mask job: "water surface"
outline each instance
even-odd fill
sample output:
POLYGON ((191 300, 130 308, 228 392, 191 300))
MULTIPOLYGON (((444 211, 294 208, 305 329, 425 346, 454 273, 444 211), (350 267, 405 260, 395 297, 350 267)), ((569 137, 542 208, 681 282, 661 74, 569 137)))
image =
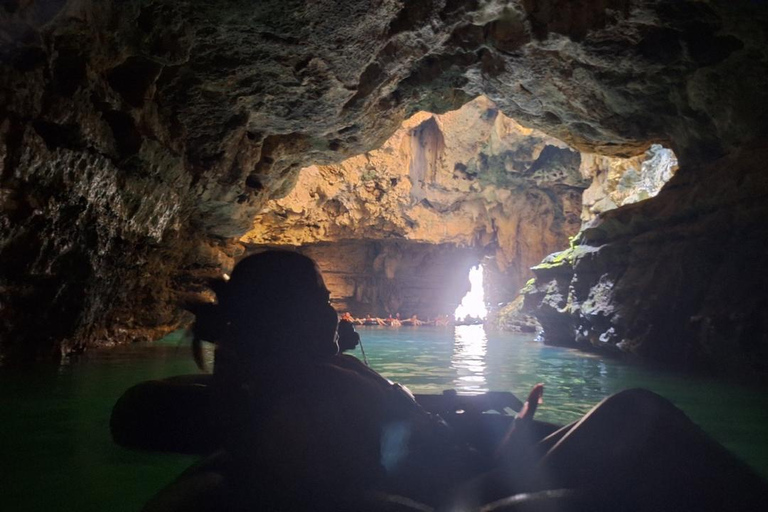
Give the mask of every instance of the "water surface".
POLYGON ((510 390, 523 400, 534 383, 545 383, 544 403, 538 409, 537 418, 560 424, 568 423, 578 418, 606 396, 624 389, 639 387, 647 388, 667 398, 683 410, 707 432, 768 477, 768 397, 762 390, 721 383, 699 377, 684 376, 668 371, 656 370, 590 354, 577 350, 546 346, 525 335, 487 332, 480 326, 461 326, 454 329, 426 328, 401 328, 396 330, 376 327, 360 328, 367 356, 372 367, 384 375, 407 386, 417 393, 438 393, 447 387, 470 393, 491 390, 510 390))
MULTIPOLYGON (((84 359, 58 368, 37 368, 20 372, 4 369, 0 371, 0 451, 3 455, 3 510, 21 511, 75 510, 79 511, 138 511, 148 498, 194 461, 195 457, 130 451, 111 444, 108 427, 110 408, 125 389, 140 381, 196 371, 187 346, 182 346, 178 332, 155 344, 139 344, 94 352, 84 359)), ((571 422, 609 394, 630 387, 646 387, 668 398, 722 443, 768 477, 768 397, 758 390, 676 375, 599 357, 572 350, 544 346, 527 336, 487 332, 480 325, 455 328, 359 328, 370 365, 388 378, 403 383, 417 393, 438 393, 450 387, 469 394, 489 390, 508 390, 524 398, 532 385, 543 381, 547 390, 536 417, 558 423, 571 422)))

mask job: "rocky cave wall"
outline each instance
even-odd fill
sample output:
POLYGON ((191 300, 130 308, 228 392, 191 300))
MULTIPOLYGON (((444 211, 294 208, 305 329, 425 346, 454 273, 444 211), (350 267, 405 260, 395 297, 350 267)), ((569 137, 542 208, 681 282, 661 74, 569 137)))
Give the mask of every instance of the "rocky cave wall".
POLYGON ((569 249, 550 256, 533 269, 537 279, 526 288, 525 304, 537 314, 548 343, 613 353, 625 353, 715 375, 730 375, 749 382, 768 382, 768 300, 765 294, 768 277, 761 269, 766 259, 768 177, 763 166, 768 152, 762 142, 696 169, 708 179, 703 183, 693 174, 677 174, 654 200, 629 205, 604 213, 582 231, 569 249))
MULTIPOLYGON (((531 274, 529 269, 546 255, 565 246, 580 227, 581 196, 589 182, 582 177, 579 152, 537 130, 525 128, 502 114, 486 97, 479 97, 455 111, 440 115, 423 112, 410 117, 380 148, 329 166, 314 166, 302 171, 295 187, 285 198, 269 201, 264 212, 255 218, 252 229, 240 239, 245 243, 293 246, 351 239, 371 241, 373 251, 380 240, 401 240, 400 248, 413 244, 417 252, 423 243, 474 248, 476 265, 482 261, 496 277, 488 281, 488 301, 493 304, 511 301, 531 274)), ((465 282, 468 269, 460 260, 455 269, 465 282)), ((433 284, 425 283, 425 296, 432 296, 433 284)), ((412 310, 423 317, 427 300, 422 300, 422 309, 412 310)), ((373 267, 368 267, 372 280, 378 273, 373 267)), ((392 284, 377 280, 385 287, 384 295, 392 284)), ((340 246, 340 259, 345 248, 340 246)))
POLYGON ((673 151, 658 144, 654 144, 644 154, 631 158, 615 158, 592 154, 581 154, 581 171, 583 176, 591 180, 590 187, 582 194, 582 222, 585 226, 596 218, 600 214, 618 207, 655 197, 676 172, 678 168, 677 158, 673 151))
MULTIPOLYGON (((411 117, 379 148, 334 165, 303 168, 294 188, 286 197, 270 201, 241 241, 249 244, 293 247, 353 239, 370 241, 370 250, 377 252, 378 240, 401 240, 400 246, 405 251, 409 242, 439 244, 475 248, 486 270, 486 297, 492 311, 516 298, 524 283, 533 276, 530 269, 549 253, 564 248, 580 228, 579 212, 583 223, 593 220, 598 213, 654 196, 675 171, 677 162, 672 151, 655 144, 645 154, 627 159, 582 153, 535 129, 526 128, 499 112, 494 104, 482 96, 454 111, 441 115, 422 112, 411 117)), ((378 271, 369 264, 370 283, 380 283, 385 296, 392 284, 377 279, 378 271)), ((390 312, 383 303, 372 308, 373 312, 390 312)), ((339 257, 343 259, 346 245, 339 245, 339 257)), ((425 294, 431 296, 433 286, 426 283, 425 294)), ((455 273, 463 272, 464 264, 458 263, 455 273)), ((424 317, 425 310, 412 311, 424 317)))
POLYGON ((385 318, 389 315, 401 314, 403 319, 415 314, 422 319, 434 318, 438 315, 452 315, 470 287, 468 276, 469 269, 482 259, 481 251, 476 248, 460 247, 450 244, 419 243, 408 241, 386 240, 348 240, 329 243, 315 243, 302 246, 298 250, 314 259, 323 273, 326 283, 331 293, 331 304, 340 312, 351 312, 355 317, 376 316, 385 318))
MULTIPOLYGON (((763 3, 746 1, 587 0, 445 1, 242 1, 101 0, 9 0, 0 5, 0 340, 0 352, 7 361, 64 354, 98 344, 156 336, 179 323, 178 295, 203 290, 202 279, 226 271, 242 249, 232 241, 244 234, 268 200, 285 195, 308 164, 331 164, 380 146, 406 118, 419 111, 446 112, 484 94, 506 115, 558 138, 583 151, 623 157, 637 156, 655 142, 668 144, 681 160, 675 181, 692 184, 656 214, 659 227, 665 219, 706 218, 707 197, 719 197, 718 173, 737 176, 745 152, 768 133, 767 13, 763 3)), ((765 267, 766 254, 739 244, 727 281, 711 288, 708 297, 752 294, 756 268, 765 267)), ((706 247, 731 247, 736 232, 745 241, 762 236, 759 203, 746 214, 733 214, 730 230, 712 230, 706 247)), ((653 334, 660 349, 648 353, 662 361, 679 352, 675 326, 690 322, 681 310, 653 334)), ((665 303, 650 285, 634 287, 631 295, 611 295, 626 311, 662 309, 665 303)), ((736 337, 734 326, 711 338, 706 328, 684 341, 699 345, 736 337)), ((656 199, 605 213, 635 227, 631 215, 656 203, 656 199)), ((698 239, 679 234, 667 261, 678 261, 698 239)), ((710 281, 711 266, 687 265, 691 281, 710 281)), ((621 264, 625 278, 647 269, 631 258, 621 264)), ((677 275, 660 263, 653 283, 665 282, 677 275)), ((736 315, 729 322, 740 329, 766 328, 736 315)), ((696 311, 704 311, 701 295, 682 293, 696 311)), ((705 314, 702 325, 720 325, 705 314)))

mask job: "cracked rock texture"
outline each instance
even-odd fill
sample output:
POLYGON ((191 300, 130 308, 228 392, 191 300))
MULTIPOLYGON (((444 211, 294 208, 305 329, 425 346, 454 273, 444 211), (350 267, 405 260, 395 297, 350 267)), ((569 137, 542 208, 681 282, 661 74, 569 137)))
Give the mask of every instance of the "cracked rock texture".
POLYGON ((551 255, 533 269, 537 278, 524 289, 526 306, 535 312, 544 330, 543 338, 549 343, 617 353, 626 353, 712 374, 731 375, 749 381, 766 382, 768 373, 768 301, 764 292, 768 283, 768 275, 761 271, 766 262, 765 238, 768 234, 765 219, 768 214, 768 179, 763 166, 768 153, 764 141, 696 169, 706 180, 696 179, 696 174, 678 173, 654 199, 608 211, 582 231, 568 250, 551 255))
MULTIPOLYGON (((767 17, 763 2, 671 0, 515 0, 335 1, 70 0, 8 0, 0 4, 0 351, 7 361, 36 358, 82 350, 94 344, 154 337, 184 320, 175 304, 180 295, 202 291, 201 280, 229 268, 243 249, 233 241, 247 232, 267 201, 289 193, 302 167, 332 164, 381 146, 405 119, 420 111, 443 113, 484 94, 506 115, 564 141, 578 150, 630 158, 658 142, 674 150, 681 162, 675 180, 692 184, 675 203, 658 208, 659 216, 676 219, 678 211, 702 219, 691 201, 720 196, 714 165, 729 165, 717 172, 734 176, 744 149, 766 134, 768 108, 767 17)), ((707 246, 727 247, 735 232, 750 240, 761 234, 758 220, 735 214, 732 229, 720 233, 707 246)), ((733 264, 732 287, 748 293, 754 269, 764 265, 765 253, 747 253, 741 265, 733 264)), ((674 330, 654 332, 660 350, 647 351, 652 358, 675 359, 679 349, 674 330)), ((662 303, 651 293, 635 297, 613 296, 627 307, 653 308, 662 303)), ((658 197, 606 213, 652 209, 658 197)), ((656 281, 665 283, 667 268, 659 263, 656 281)), ((693 339, 715 344, 703 328, 693 339)), ((696 282, 709 279, 709 269, 701 266, 696 282)), ((681 314, 664 325, 689 321, 681 314)), ((631 275, 635 260, 627 261, 625 275, 631 275)))
POLYGON ((678 162, 674 152, 654 143, 644 155, 631 158, 614 158, 593 154, 581 154, 581 172, 584 177, 592 180, 591 184, 582 197, 582 220, 585 225, 594 219, 601 213, 623 205, 630 204, 656 196, 677 170, 678 162))
MULTIPOLYGON (((505 116, 486 98, 480 97, 456 111, 441 115, 419 113, 407 120, 399 130, 378 149, 330 166, 314 166, 303 170, 293 191, 285 197, 268 203, 264 213, 256 217, 253 228, 240 240, 251 244, 296 245, 354 239, 365 240, 385 240, 400 239, 417 243, 450 244, 477 249, 476 264, 486 255, 485 264, 495 272, 494 279, 489 279, 489 302, 494 303, 511 301, 530 275, 530 268, 547 254, 564 246, 580 227, 581 194, 588 184, 579 173, 580 154, 560 141, 535 130, 525 128, 505 116)), ((460 262, 455 270, 466 281, 467 268, 460 262)), ((427 317, 428 311, 416 309, 408 311, 427 317)), ((375 312, 389 312, 388 308, 376 307, 375 312)), ((406 251, 409 244, 401 242, 400 251, 406 251)))

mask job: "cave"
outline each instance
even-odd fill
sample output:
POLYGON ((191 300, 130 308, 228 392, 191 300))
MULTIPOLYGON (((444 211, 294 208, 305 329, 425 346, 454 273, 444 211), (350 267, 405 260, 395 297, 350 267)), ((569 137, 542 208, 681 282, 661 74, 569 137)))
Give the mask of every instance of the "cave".
POLYGON ((0 365, 9 369, 68 364, 89 353, 158 339, 190 325, 194 318, 182 305, 215 300, 209 283, 230 273, 238 260, 268 248, 282 248, 312 256, 326 276, 333 307, 357 316, 417 315, 422 319, 453 313, 469 288, 468 269, 483 264, 489 317, 496 327, 538 332, 544 343, 751 386, 768 385, 768 253, 765 249, 768 183, 768 8, 757 0, 624 0, 404 1, 230 2, 6 0, 0 8, 0 365))

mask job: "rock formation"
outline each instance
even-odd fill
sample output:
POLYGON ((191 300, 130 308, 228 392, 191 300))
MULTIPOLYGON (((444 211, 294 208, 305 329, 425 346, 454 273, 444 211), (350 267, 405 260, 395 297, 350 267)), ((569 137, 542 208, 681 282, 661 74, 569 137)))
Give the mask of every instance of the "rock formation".
POLYGON ((764 237, 768 235, 766 224, 760 220, 767 212, 768 180, 762 166, 768 154, 764 146, 748 147, 696 170, 708 180, 698 180, 695 173, 678 173, 654 200, 640 202, 602 214, 577 237, 570 249, 549 256, 533 270, 537 278, 526 288, 526 305, 535 311, 549 343, 617 353, 624 352, 714 374, 732 374, 751 381, 765 381, 768 361, 768 301, 764 292, 768 279, 760 270, 766 257, 764 237))
MULTIPOLYGON (((315 166, 302 170, 296 186, 286 197, 270 201, 241 241, 259 245, 295 246, 344 240, 395 240, 475 248, 475 264, 483 260, 497 276, 489 281, 489 301, 495 303, 511 301, 530 275, 530 268, 550 252, 562 248, 579 229, 582 190, 589 184, 580 175, 580 154, 558 140, 522 126, 500 113, 491 101, 481 97, 443 116, 420 112, 409 119, 380 148, 346 160, 337 165, 315 166)), ((395 313, 385 303, 366 305, 368 310, 352 312, 395 313)), ((458 273, 465 282, 468 268, 461 257, 455 269, 446 268, 447 274, 458 273)), ((423 299, 421 308, 401 311, 426 316, 434 309, 423 299)), ((407 253, 409 245, 403 241, 397 251, 407 253)), ((393 288, 395 274, 385 288, 393 288)), ((424 289, 431 296, 431 284, 424 289)), ((377 273, 369 266, 370 277, 377 273)), ((355 288, 343 287, 350 293, 355 288)))
POLYGON ((416 313, 420 319, 434 318, 438 315, 452 315, 462 298, 469 289, 468 271, 481 257, 479 249, 446 244, 418 243, 390 240, 357 240, 304 245, 298 250, 314 259, 322 270, 326 283, 331 293, 331 304, 340 312, 350 311, 356 318, 368 315, 383 317, 400 313, 404 319, 416 313))
MULTIPOLYGON (((647 226, 643 240, 654 239, 654 227, 683 218, 705 219, 711 207, 729 204, 714 177, 724 175, 759 181, 753 174, 738 174, 748 152, 768 131, 767 13, 764 3, 741 0, 587 0, 579 3, 560 0, 299 1, 219 2, 155 0, 102 1, 76 0, 7 0, 0 5, 0 263, 0 351, 8 361, 79 351, 92 344, 155 336, 180 322, 177 293, 199 290, 201 278, 227 270, 242 249, 231 241, 245 233, 268 200, 288 193, 302 167, 335 163, 381 146, 405 119, 420 111, 443 113, 484 94, 506 115, 584 151, 631 158, 657 142, 673 149, 681 161, 673 182, 688 183, 668 205, 654 199, 605 213, 633 228, 647 226), (651 215, 655 222, 630 221, 634 213, 651 215)), ((706 247, 734 247, 743 253, 727 251, 730 289, 749 294, 767 257, 744 242, 762 236, 760 205, 731 209, 730 229, 711 229, 706 247)), ((688 325, 687 310, 705 311, 702 295, 685 295, 691 306, 672 314, 650 290, 640 287, 641 296, 611 295, 628 310, 658 310, 670 317, 663 325, 688 325)), ((687 339, 702 346, 755 326, 737 314, 723 330, 711 315, 701 319, 719 334, 709 338, 710 327, 687 339)), ((669 350, 649 350, 650 357, 679 361, 675 327, 653 331, 669 350)), ((688 264, 691 282, 710 282, 712 266, 688 264)), ((657 262, 655 282, 670 282, 663 272, 672 272, 658 250, 647 256, 657 262)), ((630 258, 623 276, 650 269, 630 258)), ((698 252, 672 243, 686 258, 698 252)), ((619 248, 635 238, 611 238, 619 248)))
POLYGON ((591 184, 582 197, 582 221, 586 224, 595 219, 597 215, 620 206, 634 203, 656 196, 677 170, 677 159, 673 151, 654 143, 644 155, 631 158, 615 158, 592 154, 581 154, 581 171, 583 176, 592 180, 591 184))
MULTIPOLYGON (((240 240, 249 244, 272 246, 303 246, 320 242, 397 240, 433 244, 450 244, 476 249, 476 264, 482 261, 491 276, 486 281, 488 302, 494 306, 514 300, 525 281, 532 277, 530 269, 549 253, 563 248, 579 229, 579 209, 583 220, 593 219, 596 213, 654 196, 675 170, 676 160, 673 153, 656 144, 643 155, 627 159, 580 153, 535 129, 527 129, 500 113, 494 104, 482 95, 458 110, 441 115, 420 112, 409 119, 379 148, 334 165, 303 168, 294 189, 285 197, 267 202, 264 212, 255 218, 253 228, 240 240), (582 193, 591 178, 592 184, 582 193)), ((381 314, 394 313, 385 300, 363 301, 351 295, 358 287, 350 282, 338 289, 331 287, 331 292, 343 302, 351 302, 353 314, 381 314)), ((367 271, 355 264, 355 282, 381 283, 383 298, 393 289, 395 275, 388 281, 379 281, 370 257, 367 271)), ((434 309, 422 299, 420 308, 402 311, 428 317, 434 309)), ((456 269, 444 265, 446 276, 466 272, 464 258, 458 258, 456 269)), ((408 243, 398 243, 398 253, 407 261, 408 243)), ((334 269, 344 268, 325 256, 323 260, 334 269)), ((372 243, 368 250, 379 253, 381 244, 372 243)), ((369 298, 380 297, 375 291, 368 292, 369 298)), ((432 286, 425 287, 426 294, 432 295, 432 286)))

